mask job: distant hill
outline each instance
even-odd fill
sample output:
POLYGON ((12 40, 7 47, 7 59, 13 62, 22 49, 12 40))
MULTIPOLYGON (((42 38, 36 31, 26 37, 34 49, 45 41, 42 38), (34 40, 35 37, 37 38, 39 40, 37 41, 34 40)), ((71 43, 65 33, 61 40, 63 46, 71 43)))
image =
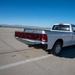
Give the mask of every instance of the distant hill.
POLYGON ((35 26, 23 25, 13 25, 1 24, 0 27, 4 27, 13 28, 23 28, 28 29, 41 30, 50 30, 52 28, 46 27, 41 27, 35 26))

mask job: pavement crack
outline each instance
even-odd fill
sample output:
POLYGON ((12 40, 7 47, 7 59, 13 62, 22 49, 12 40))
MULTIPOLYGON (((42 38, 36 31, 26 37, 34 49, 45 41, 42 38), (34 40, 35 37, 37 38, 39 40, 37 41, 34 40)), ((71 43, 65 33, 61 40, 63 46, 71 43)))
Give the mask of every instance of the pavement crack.
MULTIPOLYGON (((13 52, 20 52, 18 53, 25 57, 27 56, 23 54, 22 55, 21 51, 19 51, 6 42, 4 40, 0 39, 1 41, 14 50, 16 51, 5 52, 1 53, 0 54, 12 53, 13 52)), ((24 50, 23 49, 23 51, 24 51, 24 50)))
POLYGON ((0 53, 1 54, 6 54, 10 53, 21 52, 26 50, 18 50, 14 51, 4 52, 0 53))

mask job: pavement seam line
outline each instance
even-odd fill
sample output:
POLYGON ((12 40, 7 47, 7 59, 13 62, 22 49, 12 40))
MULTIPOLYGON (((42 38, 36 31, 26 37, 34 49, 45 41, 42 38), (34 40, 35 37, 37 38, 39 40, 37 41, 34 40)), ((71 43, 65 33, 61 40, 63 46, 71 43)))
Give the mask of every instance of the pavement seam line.
POLYGON ((13 63, 1 66, 0 65, 0 70, 11 67, 23 64, 35 61, 39 60, 50 57, 51 56, 53 55, 45 55, 47 56, 43 56, 35 58, 28 59, 26 60, 13 63))

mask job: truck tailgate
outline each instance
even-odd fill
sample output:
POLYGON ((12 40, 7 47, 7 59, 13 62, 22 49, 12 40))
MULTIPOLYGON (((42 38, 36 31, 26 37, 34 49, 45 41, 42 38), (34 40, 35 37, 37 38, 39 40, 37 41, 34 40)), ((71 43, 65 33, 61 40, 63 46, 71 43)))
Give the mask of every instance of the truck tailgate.
POLYGON ((15 37, 26 39, 37 40, 41 41, 42 39, 42 34, 34 33, 21 32, 15 32, 15 37))

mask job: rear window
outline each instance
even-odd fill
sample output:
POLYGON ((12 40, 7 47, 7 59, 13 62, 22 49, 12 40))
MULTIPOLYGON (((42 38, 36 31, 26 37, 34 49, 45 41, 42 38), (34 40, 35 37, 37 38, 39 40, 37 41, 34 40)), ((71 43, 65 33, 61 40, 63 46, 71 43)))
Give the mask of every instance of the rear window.
POLYGON ((70 26, 68 25, 54 25, 52 29, 53 30, 61 30, 66 31, 70 31, 70 26))

